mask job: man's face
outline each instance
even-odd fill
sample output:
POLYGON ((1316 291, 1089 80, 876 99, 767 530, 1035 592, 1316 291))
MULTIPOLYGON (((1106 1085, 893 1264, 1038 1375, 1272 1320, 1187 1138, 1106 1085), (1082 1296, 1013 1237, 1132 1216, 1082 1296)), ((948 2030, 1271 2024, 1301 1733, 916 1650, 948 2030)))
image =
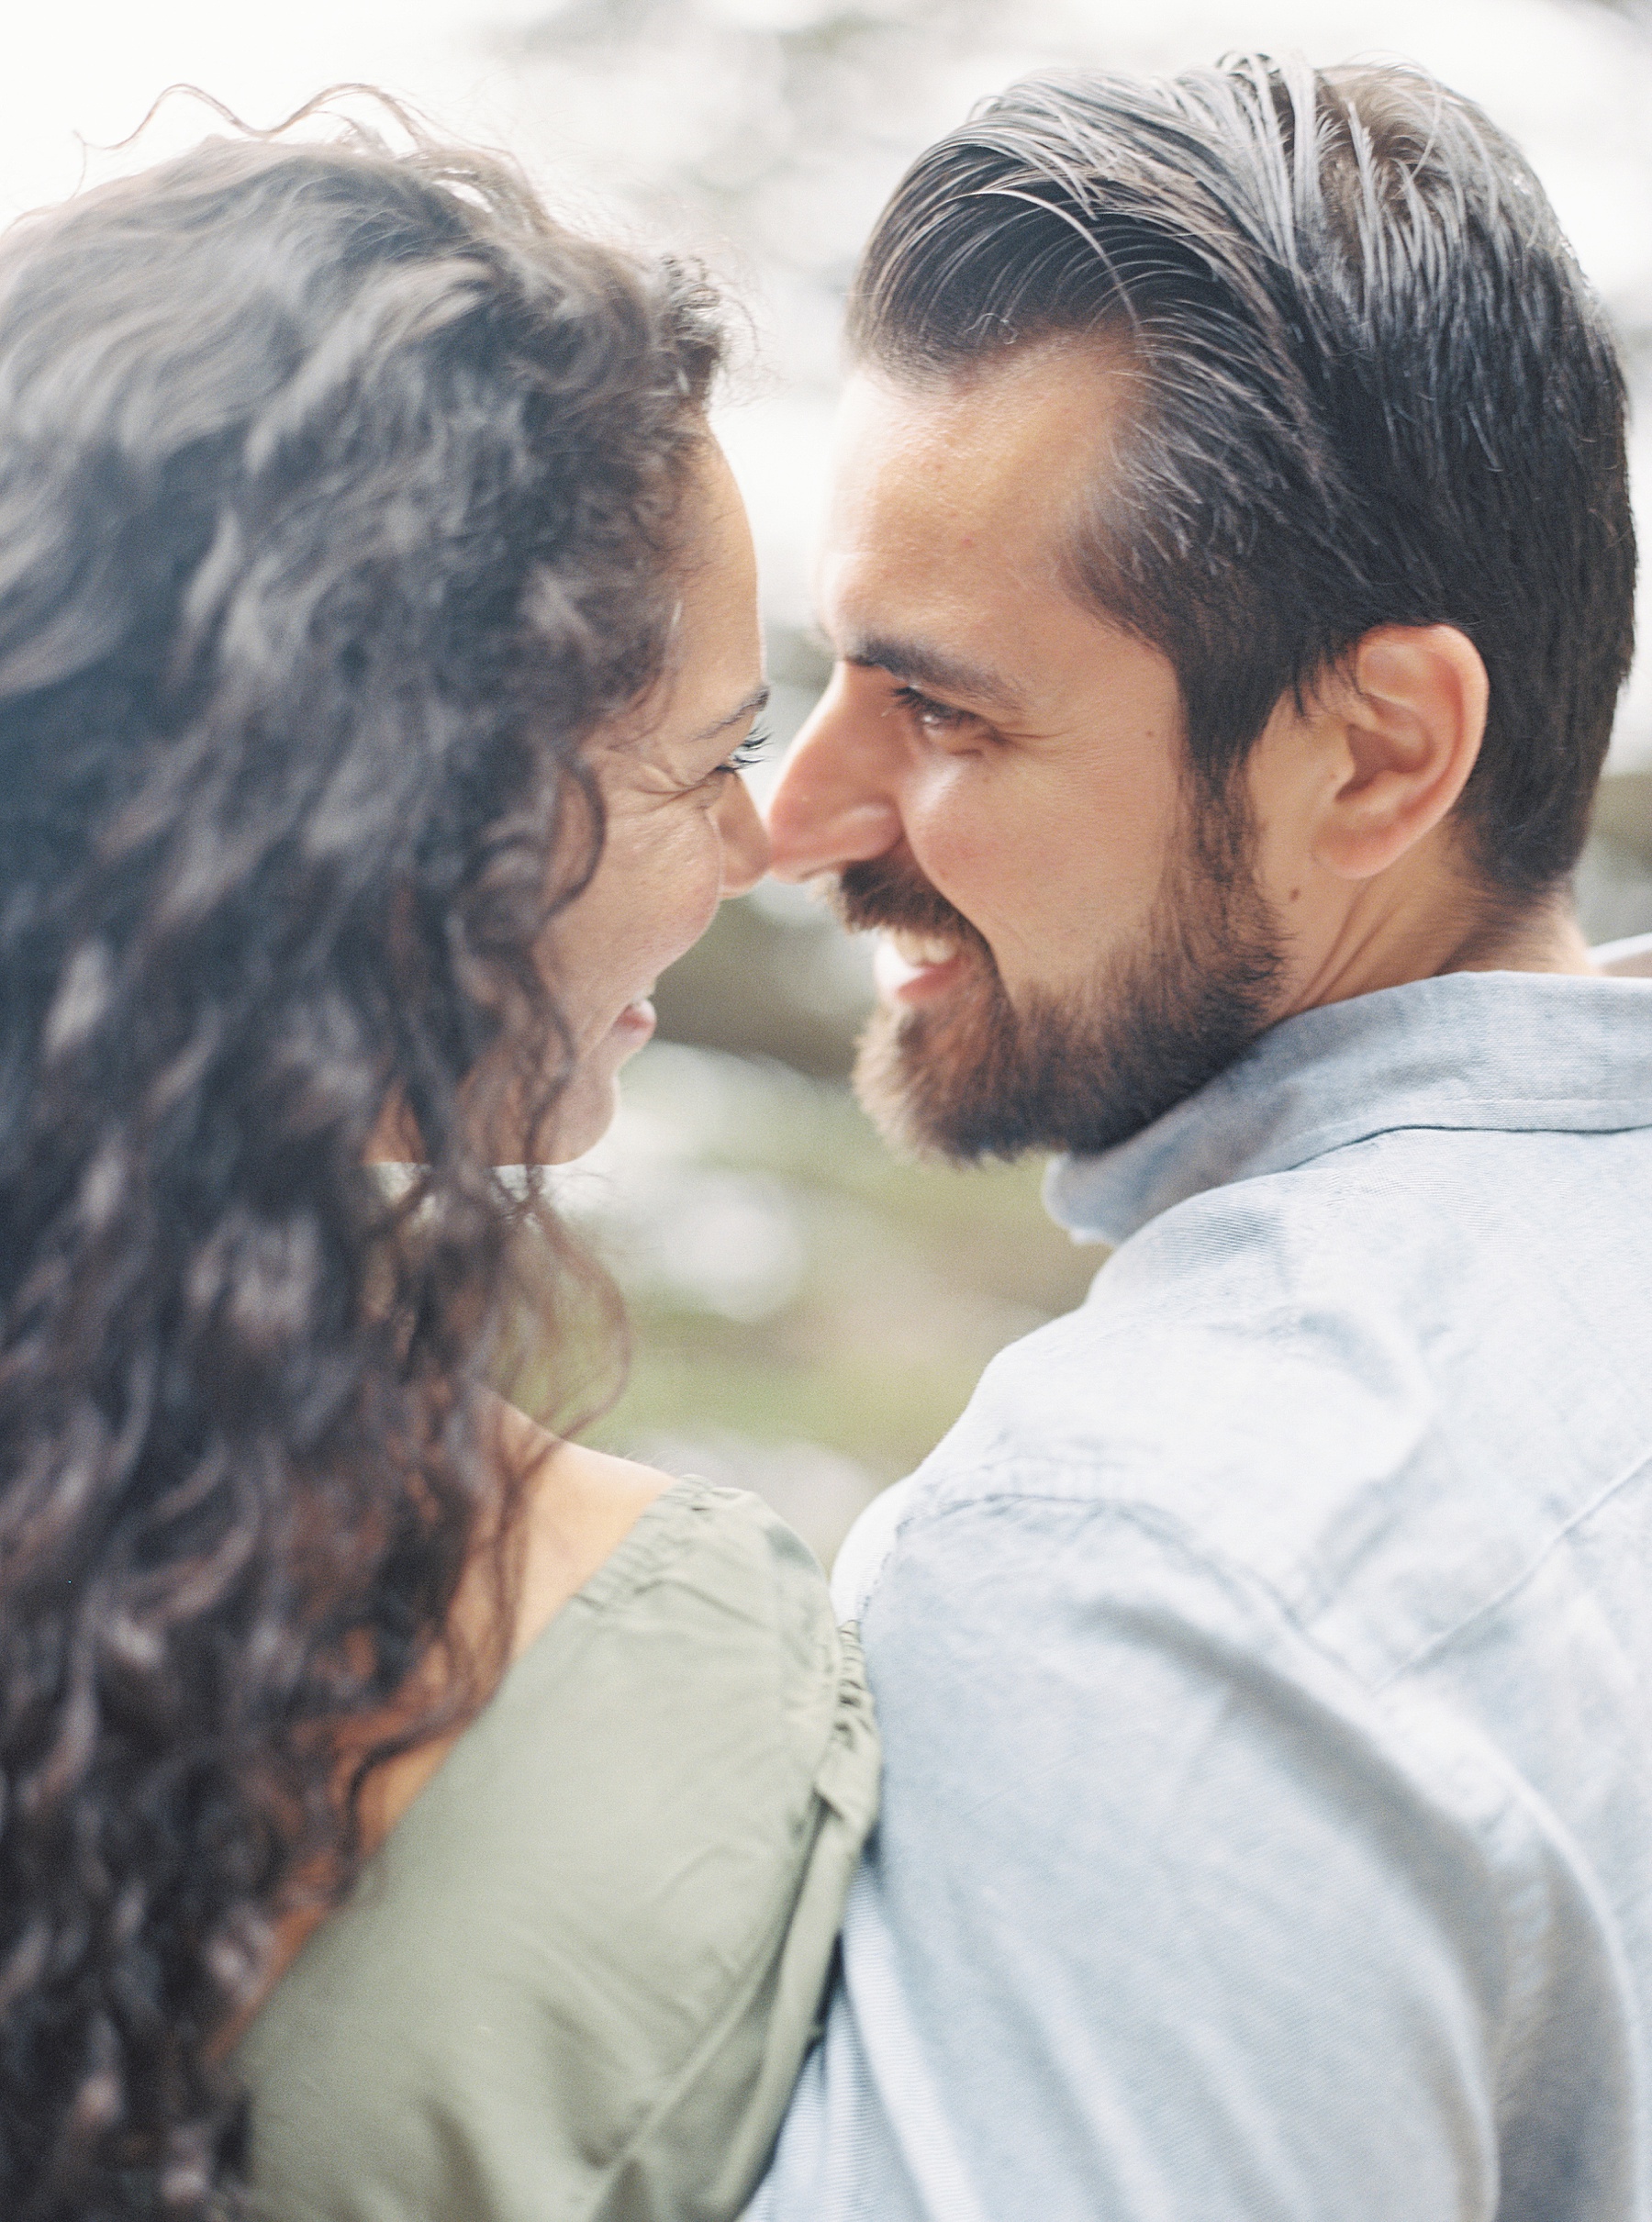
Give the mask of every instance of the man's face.
POLYGON ((884 929, 877 966, 879 1009, 861 1054, 862 1096, 893 1135, 964 1158, 1042 1145, 1099 1151, 1136 1131, 1225 1066, 1266 1023, 1280 960, 1272 914, 1253 879, 1247 809, 1195 794, 1185 776, 1178 687, 1167 659, 1082 605, 1062 564, 1080 517, 1105 486, 1120 374, 1093 350, 1047 346, 1015 354, 968 382, 913 386, 862 374, 846 399, 835 492, 821 568, 821 617, 838 661, 832 685, 794 750, 770 810, 776 870, 792 879, 834 873, 846 923, 884 929))

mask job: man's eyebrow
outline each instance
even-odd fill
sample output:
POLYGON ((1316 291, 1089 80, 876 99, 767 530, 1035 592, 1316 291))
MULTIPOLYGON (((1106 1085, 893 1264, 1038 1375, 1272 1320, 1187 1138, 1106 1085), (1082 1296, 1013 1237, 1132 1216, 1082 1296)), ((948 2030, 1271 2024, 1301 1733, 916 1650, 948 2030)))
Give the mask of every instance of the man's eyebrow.
POLYGON ((851 639, 842 651, 843 661, 854 665, 881 669, 902 682, 945 696, 967 698, 1005 712, 1013 712, 1022 708, 1022 698, 1001 676, 987 667, 974 664, 921 641, 893 636, 873 635, 851 639))
POLYGON ((771 698, 771 688, 765 684, 756 688, 725 716, 712 723, 693 736, 690 745, 696 745, 710 739, 721 732, 761 713, 771 698))

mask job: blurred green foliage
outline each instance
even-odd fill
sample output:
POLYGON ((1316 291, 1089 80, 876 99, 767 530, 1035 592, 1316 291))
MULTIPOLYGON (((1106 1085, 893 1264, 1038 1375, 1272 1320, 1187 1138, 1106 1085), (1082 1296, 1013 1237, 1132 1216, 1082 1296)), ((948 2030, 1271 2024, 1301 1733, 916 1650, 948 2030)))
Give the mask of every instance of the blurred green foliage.
POLYGON ((630 1271, 623 1242, 615 1261, 622 1282, 630 1280, 637 1345, 629 1388, 596 1438, 625 1448, 694 1424, 772 1443, 810 1439, 857 1461, 876 1481, 888 1481, 914 1467, 961 1411, 985 1363, 1006 1343, 1081 1300, 1100 1254, 1077 1248, 1043 1215, 1032 1166, 966 1172, 899 1162, 888 1153, 846 1091, 768 1065, 747 1066, 665 1049, 646 1054, 627 1084, 633 1101, 681 1126, 686 1165, 763 1178, 765 1194, 786 1212, 795 1244, 795 1266, 773 1298, 742 1319, 695 1297, 691 1274, 666 1279, 630 1271), (698 1116, 681 1103, 689 1080, 703 1096, 698 1116), (708 1093, 726 1121, 703 1116, 708 1093))
MULTIPOLYGON (((853 1518, 879 1488, 917 1466, 962 1411, 985 1364, 1007 1343, 1081 1301, 1102 1253, 1074 1246, 1042 1212, 1032 1166, 965 1171, 897 1161, 875 1133, 842 1081, 810 1078, 776 1061, 661 1042, 628 1068, 621 1115, 599 1149, 557 1178, 562 1202, 585 1244, 608 1265, 628 1301, 633 1346, 627 1387, 586 1438, 652 1463, 761 1491, 829 1561, 853 1518)), ((539 1409, 533 1361, 521 1386, 539 1409)))

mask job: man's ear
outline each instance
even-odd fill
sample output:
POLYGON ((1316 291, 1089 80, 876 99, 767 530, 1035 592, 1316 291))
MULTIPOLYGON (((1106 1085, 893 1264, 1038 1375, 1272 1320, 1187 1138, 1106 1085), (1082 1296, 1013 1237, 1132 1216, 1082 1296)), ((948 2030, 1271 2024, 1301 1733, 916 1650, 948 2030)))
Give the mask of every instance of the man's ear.
POLYGON ((1320 807, 1312 846, 1315 861, 1334 876, 1347 880, 1369 879, 1390 867, 1444 820, 1458 799, 1478 758, 1485 730, 1490 685, 1479 652, 1461 631, 1444 624, 1423 627, 1383 626, 1367 634, 1317 692, 1315 721, 1336 746, 1337 777, 1320 807))

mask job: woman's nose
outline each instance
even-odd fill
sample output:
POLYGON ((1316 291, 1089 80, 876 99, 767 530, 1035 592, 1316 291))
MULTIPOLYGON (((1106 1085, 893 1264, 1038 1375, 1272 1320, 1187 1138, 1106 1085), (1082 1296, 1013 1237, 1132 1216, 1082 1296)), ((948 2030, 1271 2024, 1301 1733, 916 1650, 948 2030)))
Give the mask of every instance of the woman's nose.
POLYGON ((737 776, 727 783, 726 792, 719 806, 719 827, 722 843, 722 894, 725 899, 745 893, 762 878, 769 867, 771 843, 744 779, 737 776))
POLYGON ((881 734, 850 713, 841 675, 832 683, 794 743, 768 808, 771 871, 782 880, 800 881, 886 854, 902 839, 902 821, 883 775, 887 752, 881 734))

